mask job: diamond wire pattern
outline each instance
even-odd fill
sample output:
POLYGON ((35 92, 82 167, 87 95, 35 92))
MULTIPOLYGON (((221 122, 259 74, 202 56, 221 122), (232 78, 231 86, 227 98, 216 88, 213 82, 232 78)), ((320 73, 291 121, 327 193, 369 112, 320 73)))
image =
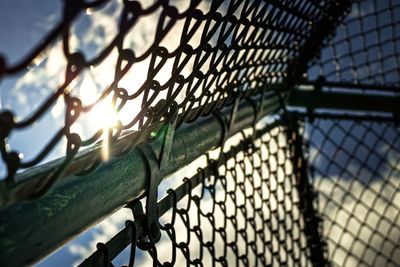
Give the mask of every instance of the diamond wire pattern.
POLYGON ((354 2, 351 11, 343 22, 336 29, 335 33, 326 44, 326 46, 321 52, 319 59, 315 60, 308 72, 310 79, 314 80, 318 75, 322 75, 327 81, 332 82, 369 85, 374 87, 368 89, 373 89, 377 86, 382 86, 388 89, 396 90, 399 94, 400 78, 400 74, 399 70, 400 64, 400 1, 396 0, 360 0, 354 2))
MULTIPOLYGON (((78 152, 101 141, 103 129, 97 129, 89 134, 79 133, 74 126, 89 123, 83 119, 100 103, 108 104, 122 116, 108 131, 113 138, 109 142, 115 142, 124 132, 134 130, 143 133, 153 123, 166 115, 169 109, 177 105, 180 114, 178 126, 185 122, 193 121, 232 103, 238 90, 242 92, 242 98, 258 94, 264 89, 272 97, 277 90, 281 94, 287 93, 286 87, 265 87, 282 83, 288 75, 289 67, 300 56, 301 48, 315 30, 318 23, 335 3, 331 1, 291 1, 217 0, 211 1, 193 0, 184 5, 179 1, 157 1, 151 4, 125 0, 119 7, 118 24, 114 38, 91 58, 86 51, 73 48, 72 39, 79 15, 89 10, 92 17, 113 1, 108 0, 86 1, 69 1, 65 0, 61 21, 33 50, 15 64, 7 63, 6 56, 0 55, 0 78, 6 78, 16 74, 25 72, 37 56, 49 56, 47 50, 59 37, 63 44, 56 47, 61 58, 65 58, 66 64, 61 84, 51 90, 45 99, 32 99, 36 108, 21 118, 16 117, 17 110, 4 110, 0 113, 1 141, 0 147, 2 158, 8 168, 7 179, 12 180, 18 170, 39 165, 60 143, 65 142, 65 159, 61 168, 65 168, 78 152), (14 132, 27 130, 52 110, 57 100, 65 111, 62 126, 54 131, 52 137, 29 158, 20 159, 20 152, 8 143, 9 136, 14 132), (94 78, 102 75, 95 71, 107 60, 114 61, 113 68, 107 71, 115 74, 105 85, 101 84, 97 94, 88 101, 84 99, 85 88, 82 84, 87 71, 94 78), (154 34, 143 49, 129 45, 132 37, 142 38, 142 25, 150 15, 155 19, 146 25, 147 31, 154 34), (126 82, 133 78, 140 83, 126 82), (140 68, 144 73, 138 72, 140 68)), ((114 154, 126 152, 133 148, 138 140, 136 138, 122 148, 115 145, 114 154)), ((94 169, 100 160, 100 155, 94 154, 87 161, 88 169, 94 169)))
POLYGON ((323 220, 324 237, 327 242, 330 260, 334 266, 397 266, 399 262, 400 222, 399 188, 400 184, 400 146, 399 127, 393 124, 368 121, 320 119, 306 125, 308 137, 309 149, 310 172, 313 176, 313 184, 318 195, 318 208, 323 220))
MULTIPOLYGON (((143 250, 147 256, 147 260, 158 266, 180 265, 201 266, 311 266, 309 245, 304 231, 305 221, 300 205, 301 192, 299 190, 294 168, 291 162, 293 156, 287 140, 285 127, 277 126, 264 134, 252 144, 250 136, 241 140, 238 144, 222 154, 219 161, 209 160, 207 167, 198 170, 197 174, 189 179, 185 178, 181 186, 187 189, 185 197, 180 195, 180 189, 169 190, 166 197, 171 205, 170 210, 159 219, 163 237, 159 243, 153 244, 137 235, 133 246, 143 250), (194 183, 199 178, 199 185, 194 183)), ((104 259, 104 249, 112 251, 111 244, 104 244, 81 266, 86 266, 90 259, 104 259)), ((117 236, 127 235, 132 227, 139 227, 140 216, 135 218, 136 224, 127 222, 127 227, 117 236)), ((144 263, 143 253, 136 252, 136 264, 144 263)), ((108 257, 105 264, 109 264, 113 257, 108 257)))

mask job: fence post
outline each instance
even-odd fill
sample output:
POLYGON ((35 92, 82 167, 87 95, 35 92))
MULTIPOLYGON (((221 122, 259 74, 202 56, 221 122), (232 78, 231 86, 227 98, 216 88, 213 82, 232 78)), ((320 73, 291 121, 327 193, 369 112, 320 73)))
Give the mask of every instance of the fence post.
POLYGON ((309 181, 308 176, 308 171, 307 161, 304 156, 302 135, 300 133, 299 119, 294 113, 289 113, 285 115, 287 122, 287 138, 291 155, 293 166, 293 170, 296 180, 296 184, 299 194, 299 203, 301 215, 303 216, 304 226, 304 233, 306 237, 307 246, 310 252, 310 259, 314 267, 315 266, 326 266, 327 264, 324 254, 325 249, 325 244, 320 234, 319 227, 320 219, 314 207, 313 201, 315 196, 312 186, 309 181))

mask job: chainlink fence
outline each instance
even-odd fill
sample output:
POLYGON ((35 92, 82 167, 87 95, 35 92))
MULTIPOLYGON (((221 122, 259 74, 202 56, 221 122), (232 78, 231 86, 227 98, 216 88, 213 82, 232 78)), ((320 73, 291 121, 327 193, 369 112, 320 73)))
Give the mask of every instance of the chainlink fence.
MULTIPOLYGON (((314 189, 318 196, 315 205, 322 218, 323 237, 327 245, 328 258, 332 266, 398 266, 400 228, 398 200, 399 196, 400 160, 399 154, 400 144, 399 136, 398 103, 391 113, 384 113, 370 110, 356 113, 330 112, 323 111, 318 114, 311 112, 305 115, 305 141, 308 150, 309 174, 314 189)), ((400 31, 399 1, 356 1, 348 15, 337 28, 335 34, 327 41, 318 58, 309 66, 308 79, 320 82, 321 91, 352 93, 375 97, 367 102, 368 106, 376 105, 377 97, 388 96, 398 100, 400 77, 399 67, 400 31)), ((354 98, 353 107, 358 98, 354 98)))
POLYGON ((301 145, 297 130, 288 130, 281 119, 265 126, 256 136, 242 133, 234 137, 236 144, 221 154, 217 161, 208 156, 206 167, 198 169, 194 176, 183 179, 183 183, 175 189, 169 189, 166 196, 158 204, 162 234, 160 242, 155 244, 146 239, 143 230, 145 226, 145 217, 140 200, 136 200, 128 206, 133 212, 135 220, 126 222, 126 227, 107 243, 99 243, 96 252, 79 266, 110 265, 113 259, 131 243, 129 250, 130 255, 129 266, 133 266, 139 249, 145 251, 151 256, 148 263, 141 257, 137 261, 158 266, 180 265, 211 266, 217 265, 230 266, 308 266, 324 264, 324 247, 314 246, 320 242, 318 229, 313 227, 318 221, 308 196, 310 188, 306 177, 302 177, 302 171, 290 162, 301 162, 299 150, 301 145))
MULTIPOLYGON (((2 139, 1 148, 3 159, 7 166, 7 179, 12 181, 18 170, 33 167, 44 160, 55 147, 64 140, 64 160, 56 174, 40 187, 26 189, 29 194, 24 198, 33 198, 44 193, 58 177, 60 172, 73 173, 90 169, 76 166, 71 160, 83 148, 91 146, 102 139, 107 132, 111 142, 128 130, 134 130, 145 135, 142 139, 136 135, 131 143, 122 147, 114 144, 112 154, 118 154, 128 151, 145 138, 150 126, 161 120, 173 107, 179 110, 178 126, 231 104, 238 93, 243 98, 263 92, 272 99, 287 93, 288 86, 267 86, 282 84, 289 73, 294 72, 298 76, 311 56, 300 55, 307 41, 317 33, 322 37, 316 26, 322 20, 331 28, 346 5, 328 1, 324 4, 311 1, 298 1, 287 3, 255 1, 206 1, 196 0, 185 3, 178 1, 157 1, 152 4, 126 0, 112 8, 118 11, 118 25, 113 36, 106 36, 110 41, 99 47, 95 53, 81 40, 82 47, 74 47, 71 35, 77 35, 75 22, 88 8, 94 17, 97 9, 107 14, 107 4, 112 5, 113 1, 99 0, 95 1, 64 1, 63 18, 32 51, 15 64, 8 63, 3 56, 0 60, 0 76, 5 77, 24 71, 31 63, 32 59, 44 53, 46 47, 64 59, 58 70, 65 75, 56 78, 62 82, 49 89, 49 94, 41 99, 32 99, 33 112, 13 114, 19 110, 7 110, 1 113, 2 139), (65 116, 58 118, 63 122, 45 144, 29 157, 20 158, 22 152, 7 147, 7 137, 15 131, 21 131, 36 124, 46 113, 51 112, 57 100, 65 116), (88 125, 99 114, 87 115, 97 108, 119 114, 113 123, 84 132, 76 130, 73 125, 88 125), (143 37, 146 43, 142 45, 136 45, 135 34, 143 37), (96 83, 91 77, 105 77, 105 81, 96 83), (61 42, 50 48, 57 38, 62 38, 61 42), (69 172, 64 168, 74 169, 69 172)), ((101 160, 97 154, 85 156, 85 166, 96 166, 101 160)), ((83 34, 89 32, 85 27, 83 34)))
POLYGON ((399 154, 400 146, 398 125, 373 121, 363 121, 328 119, 320 119, 307 124, 308 136, 309 171, 314 189, 318 194, 318 210, 323 220, 323 235, 327 243, 329 258, 334 266, 397 266, 399 262, 399 254, 400 222, 399 213, 400 207, 398 202, 400 177, 399 154))
POLYGON ((322 1, 229 0, 153 1, 64 1, 60 19, 32 50, 13 63, 0 54, 0 79, 5 80, 4 89, 11 84, 13 75, 20 75, 13 87, 32 104, 32 109, 2 107, 0 115, 0 146, 2 161, 0 188, 0 265, 9 266, 31 264, 41 259, 81 232, 123 207, 132 210, 132 217, 109 241, 101 242, 80 261, 80 266, 148 265, 165 266, 397 266, 400 261, 400 207, 399 203, 400 165, 399 113, 400 97, 400 0, 322 1), (95 37, 97 19, 109 16, 115 20, 96 48, 82 36, 95 37), (32 130, 43 139, 30 150, 13 142, 13 134, 32 130), (49 114, 55 115, 52 128, 42 123, 49 114), (44 95, 32 93, 39 87, 47 90, 44 95), (202 162, 193 167, 184 167, 196 160, 202 162), (178 180, 177 185, 170 188, 169 180, 178 180), (188 176, 178 172, 186 168, 188 176))
POLYGON ((354 89, 369 91, 376 90, 392 92, 399 92, 399 87, 400 75, 398 70, 399 64, 399 21, 400 1, 381 1, 365 0, 363 1, 354 1, 350 12, 340 25, 336 28, 335 33, 326 43, 324 48, 321 50, 319 59, 315 60, 308 71, 310 80, 316 79, 317 75, 321 75, 333 86, 349 89, 354 89))

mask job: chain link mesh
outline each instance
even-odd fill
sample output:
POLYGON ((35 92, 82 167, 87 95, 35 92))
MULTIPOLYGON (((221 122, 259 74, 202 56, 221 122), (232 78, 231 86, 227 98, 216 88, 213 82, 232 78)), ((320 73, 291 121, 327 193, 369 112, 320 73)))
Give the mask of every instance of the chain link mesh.
MULTIPOLYGON (((304 204, 305 194, 309 194, 305 185, 301 185, 299 170, 291 163, 295 161, 295 135, 290 134, 280 121, 266 126, 253 143, 252 136, 240 137, 238 144, 222 154, 218 161, 208 160, 207 166, 198 170, 198 174, 189 179, 185 178, 182 185, 174 190, 168 190, 168 194, 159 204, 160 213, 169 211, 159 219, 163 238, 156 245, 149 242, 143 236, 141 222, 140 202, 128 205, 136 216, 134 223, 128 222, 127 227, 118 234, 113 242, 98 245, 98 251, 81 264, 87 267, 98 262, 108 265, 128 244, 125 240, 133 240, 129 266, 133 266, 133 254, 139 255, 134 248, 135 246, 149 254, 154 265, 159 266, 174 265, 213 266, 312 266, 312 262, 317 265, 324 262, 313 262, 313 259, 322 259, 311 254, 323 251, 313 251, 310 233, 318 229, 318 225, 306 225, 306 223, 315 223, 307 216, 310 207, 304 204), (116 241, 125 242, 125 246, 115 246, 116 241), (288 142, 288 134, 294 140, 288 142), (310 227, 316 228, 310 231, 310 227)), ((142 254, 140 259, 136 257, 136 261, 143 263, 142 254)))
MULTIPOLYGON (((348 113, 327 111, 307 115, 305 134, 309 157, 309 171, 313 186, 318 195, 316 204, 323 221, 323 238, 327 241, 328 258, 333 266, 398 266, 400 261, 399 254, 400 228, 398 199, 399 195, 400 161, 399 154, 400 146, 398 120, 398 112, 394 110, 393 114, 361 112, 357 114, 350 111, 348 113)), ((326 43, 326 47, 322 49, 320 57, 311 63, 308 72, 309 80, 315 80, 319 77, 320 90, 325 91, 347 92, 351 91, 365 95, 387 95, 395 97, 399 94, 400 44, 399 40, 400 26, 400 1, 392 1, 362 0, 355 1, 349 14, 337 28, 335 33, 326 43)), ((372 99, 370 105, 376 104, 372 99)))
POLYGON ((318 209, 323 219, 323 234, 328 246, 329 258, 334 266, 398 266, 400 249, 400 217, 399 195, 400 171, 400 152, 399 127, 390 123, 331 119, 318 119, 314 122, 306 124, 307 140, 309 144, 309 171, 312 177, 313 186, 318 194, 318 209))
POLYGON ((400 1, 396 0, 358 0, 353 3, 351 11, 336 29, 334 35, 326 41, 325 48, 321 50, 319 59, 315 60, 308 71, 309 79, 314 81, 320 74, 332 87, 336 86, 350 90, 359 89, 385 92, 388 91, 399 93, 400 79, 400 74, 399 70, 400 64, 400 1))
POLYGON ((265 126, 253 137, 244 132, 235 146, 221 153, 219 158, 208 157, 207 165, 174 189, 170 189, 157 206, 160 216, 161 241, 155 244, 149 241, 146 226, 148 216, 141 206, 142 200, 138 199, 129 204, 134 220, 126 222, 126 227, 106 243, 99 243, 95 252, 80 265, 85 266, 111 266, 116 257, 128 248, 130 257, 124 261, 129 266, 145 263, 145 255, 154 266, 188 265, 199 266, 324 266, 396 266, 399 261, 400 224, 398 198, 400 173, 398 111, 383 118, 362 114, 357 117, 338 112, 313 114, 315 107, 307 107, 309 112, 300 119, 287 111, 284 100, 290 90, 299 83, 318 85, 320 91, 354 90, 363 94, 382 92, 391 96, 399 96, 399 26, 400 2, 396 0, 354 1, 351 11, 347 9, 351 1, 258 1, 254 0, 236 1, 188 1, 184 9, 179 1, 158 1, 148 4, 127 0, 120 3, 118 15, 118 28, 113 39, 94 56, 73 48, 71 39, 78 16, 85 11, 98 12, 112 1, 98 0, 94 1, 64 1, 62 21, 34 49, 19 62, 13 65, 0 55, 0 78, 5 79, 23 72, 59 38, 62 44, 55 47, 66 61, 63 81, 36 105, 35 111, 18 120, 14 111, 2 110, 0 116, 1 156, 7 167, 7 174, 0 187, 5 192, 13 186, 16 178, 23 180, 44 161, 63 139, 66 143, 63 154, 51 176, 20 191, 20 199, 36 198, 47 192, 56 180, 64 176, 91 173, 101 162, 100 147, 111 146, 110 157, 127 152, 156 132, 174 109, 179 110, 177 128, 183 123, 196 121, 199 117, 214 113, 231 104, 239 97, 243 99, 262 94, 283 118, 265 126), (30 159, 22 160, 19 153, 7 142, 12 133, 32 127, 61 99, 63 106, 63 123, 50 140, 30 159), (74 130, 83 116, 105 101, 117 113, 128 117, 119 117, 113 126, 98 128, 89 137, 74 130), (82 96, 85 72, 96 77, 96 69, 107 60, 114 61, 112 78, 86 103, 82 96), (131 37, 140 34, 139 25, 151 17, 155 18, 147 26, 153 34, 147 47, 131 47, 131 37), (348 15, 333 34, 334 25, 348 11, 348 15), (130 88, 128 76, 141 81, 130 88))
MULTIPOLYGON (((46 55, 49 46, 61 37, 62 43, 54 49, 67 62, 62 70, 65 74, 60 85, 49 90, 50 94, 44 99, 31 99, 37 109, 20 119, 15 118, 13 110, 3 110, 0 117, 1 128, 0 137, 2 141, 0 147, 3 160, 7 166, 7 179, 12 181, 17 171, 35 166, 41 162, 64 140, 64 162, 56 173, 73 174, 94 169, 101 160, 100 153, 93 153, 85 157, 85 164, 77 164, 71 160, 79 151, 100 141, 115 143, 127 129, 140 132, 121 147, 115 144, 107 144, 114 149, 110 153, 115 155, 130 149, 138 142, 148 137, 147 129, 156 122, 162 120, 173 106, 177 105, 180 115, 178 125, 211 113, 231 103, 239 90, 243 98, 265 91, 265 95, 285 94, 289 88, 285 86, 266 88, 270 85, 282 84, 289 72, 294 79, 297 73, 291 73, 307 40, 312 37, 320 21, 327 18, 331 24, 336 23, 338 10, 342 10, 344 5, 333 1, 285 1, 224 1, 220 0, 210 1, 193 0, 184 5, 178 1, 157 1, 151 4, 134 1, 122 1, 118 8, 118 27, 113 39, 88 60, 90 53, 74 48, 72 40, 78 17, 88 9, 93 16, 112 1, 100 0, 96 1, 64 1, 63 16, 60 23, 56 25, 32 52, 13 65, 9 64, 4 56, 0 56, 0 77, 5 78, 25 71, 36 57, 46 55), (65 115, 62 126, 54 131, 53 137, 30 158, 21 159, 20 152, 9 146, 8 137, 14 132, 30 128, 52 109, 58 100, 65 115), (99 105, 101 109, 111 109, 119 114, 113 123, 88 134, 80 134, 73 125, 86 125, 93 122, 82 119, 99 105), (86 71, 93 77, 105 76, 95 71, 107 60, 113 62, 114 70, 106 70, 115 73, 105 82, 99 84, 98 92, 89 97, 83 97, 89 90, 83 80, 86 71), (147 35, 148 44, 142 47, 132 45, 136 40, 131 37, 147 35), (75 165, 66 171, 67 165, 75 165)), ((307 62, 308 58, 302 58, 302 62, 307 62)), ((37 191, 31 194, 41 195, 37 191)))

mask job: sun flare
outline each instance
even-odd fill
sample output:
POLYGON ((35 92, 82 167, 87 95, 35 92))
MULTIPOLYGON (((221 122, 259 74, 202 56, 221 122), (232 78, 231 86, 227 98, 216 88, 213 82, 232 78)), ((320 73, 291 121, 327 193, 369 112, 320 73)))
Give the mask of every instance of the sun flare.
POLYGON ((110 130, 116 127, 120 120, 118 114, 112 105, 110 101, 104 100, 93 108, 93 109, 90 113, 92 120, 96 122, 96 127, 103 130, 102 137, 101 156, 103 161, 108 161, 110 152, 110 136, 111 138, 110 130))

